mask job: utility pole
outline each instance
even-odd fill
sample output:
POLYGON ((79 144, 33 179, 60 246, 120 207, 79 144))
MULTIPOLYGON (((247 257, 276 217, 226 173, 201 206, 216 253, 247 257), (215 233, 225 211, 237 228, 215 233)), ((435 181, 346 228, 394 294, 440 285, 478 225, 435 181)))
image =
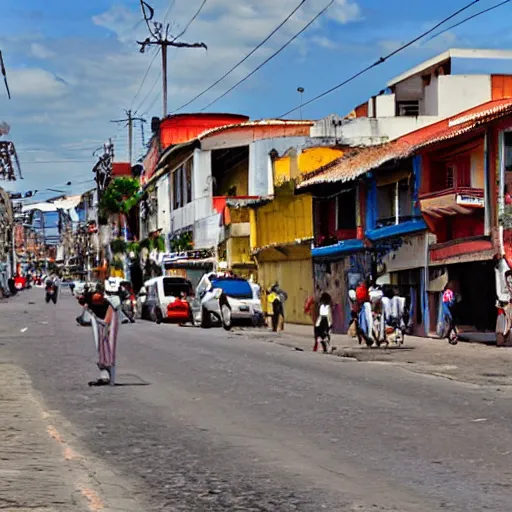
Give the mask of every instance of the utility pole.
POLYGON ((143 118, 137 117, 133 117, 131 110, 125 110, 127 117, 126 119, 118 120, 112 120, 111 123, 125 123, 128 128, 128 138, 129 158, 129 162, 132 166, 133 148, 133 125, 134 121, 139 121, 143 123, 147 121, 143 118))
POLYGON ((185 48, 203 48, 207 50, 205 42, 193 43, 178 42, 177 39, 183 35, 188 25, 181 33, 174 37, 169 33, 170 27, 169 23, 164 26, 161 22, 152 21, 154 16, 154 10, 145 0, 140 0, 142 12, 149 32, 152 35, 143 41, 136 41, 140 46, 140 52, 144 53, 147 47, 156 46, 160 48, 162 59, 162 67, 163 103, 163 118, 167 117, 167 95, 168 91, 167 82, 167 53, 168 47, 185 48))

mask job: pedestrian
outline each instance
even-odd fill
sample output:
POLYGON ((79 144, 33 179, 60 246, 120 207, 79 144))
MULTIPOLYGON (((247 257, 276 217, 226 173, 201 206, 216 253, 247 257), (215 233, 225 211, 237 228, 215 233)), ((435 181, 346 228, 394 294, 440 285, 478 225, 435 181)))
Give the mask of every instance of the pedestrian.
POLYGON ((332 315, 332 301, 330 295, 324 292, 319 300, 317 318, 314 327, 314 338, 315 336, 313 351, 317 353, 319 344, 321 344, 324 353, 327 353, 330 345, 330 332, 333 324, 332 315))
POLYGON ((45 293, 45 300, 48 304, 51 300, 55 305, 57 302, 57 287, 55 281, 51 279, 46 280, 45 293))
POLYGON ((458 334, 456 326, 456 321, 455 314, 456 304, 455 285, 450 280, 444 288, 442 296, 442 317, 444 325, 444 336, 450 344, 455 345, 458 343, 458 334))
POLYGON ((271 318, 271 326, 273 332, 284 331, 284 305, 283 296, 279 289, 277 284, 268 290, 267 300, 268 306, 268 314, 271 318))
POLYGON ((81 297, 79 302, 91 312, 91 325, 98 359, 97 364, 100 371, 100 378, 96 381, 90 382, 89 385, 115 385, 116 358, 117 340, 120 322, 120 312, 118 307, 105 295, 103 286, 98 284, 94 293, 89 293, 81 297))

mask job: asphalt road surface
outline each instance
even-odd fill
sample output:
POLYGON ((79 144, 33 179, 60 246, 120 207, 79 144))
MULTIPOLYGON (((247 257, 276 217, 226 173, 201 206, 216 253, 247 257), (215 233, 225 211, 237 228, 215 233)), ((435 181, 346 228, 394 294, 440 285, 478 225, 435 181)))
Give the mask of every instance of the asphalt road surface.
POLYGON ((298 511, 423 512, 442 511, 475 512, 512 510, 512 393, 506 388, 474 386, 409 372, 400 368, 376 363, 346 362, 339 358, 298 351, 266 342, 253 333, 161 325, 141 321, 121 328, 118 350, 118 383, 116 387, 88 387, 87 382, 97 377, 91 330, 76 325, 75 318, 80 312, 77 302, 64 292, 57 306, 43 304, 43 292, 36 289, 0 305, 0 359, 23 367, 50 413, 55 415, 72 446, 126 484, 124 497, 136 500, 140 511, 298 511))

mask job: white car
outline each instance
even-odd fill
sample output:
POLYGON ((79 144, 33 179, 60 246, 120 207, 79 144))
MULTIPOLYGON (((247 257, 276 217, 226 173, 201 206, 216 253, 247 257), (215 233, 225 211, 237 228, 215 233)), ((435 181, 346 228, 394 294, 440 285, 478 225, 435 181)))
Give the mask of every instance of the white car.
POLYGON ((242 278, 230 277, 224 274, 212 272, 204 275, 197 287, 195 300, 191 303, 195 324, 207 328, 220 323, 228 331, 234 323, 249 323, 253 325, 261 325, 263 321, 263 312, 260 299, 256 295, 253 288, 247 280, 242 278))

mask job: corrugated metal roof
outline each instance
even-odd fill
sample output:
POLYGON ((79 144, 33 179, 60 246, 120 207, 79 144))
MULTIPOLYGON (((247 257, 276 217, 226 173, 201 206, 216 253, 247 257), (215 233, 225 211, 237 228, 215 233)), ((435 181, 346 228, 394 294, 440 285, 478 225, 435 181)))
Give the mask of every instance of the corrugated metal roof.
POLYGON ((269 127, 292 126, 312 126, 315 122, 307 120, 294 120, 272 119, 263 119, 261 120, 249 121, 241 123, 226 125, 210 129, 205 131, 196 138, 200 140, 214 134, 221 132, 239 128, 269 127))
POLYGON ((388 162, 409 157, 416 151, 436 143, 452 139, 467 133, 480 126, 507 115, 512 114, 512 99, 502 99, 485 103, 455 116, 410 133, 392 142, 380 145, 354 149, 330 164, 308 174, 298 186, 299 189, 319 184, 331 182, 345 182, 353 180, 371 170, 375 169, 388 162))

